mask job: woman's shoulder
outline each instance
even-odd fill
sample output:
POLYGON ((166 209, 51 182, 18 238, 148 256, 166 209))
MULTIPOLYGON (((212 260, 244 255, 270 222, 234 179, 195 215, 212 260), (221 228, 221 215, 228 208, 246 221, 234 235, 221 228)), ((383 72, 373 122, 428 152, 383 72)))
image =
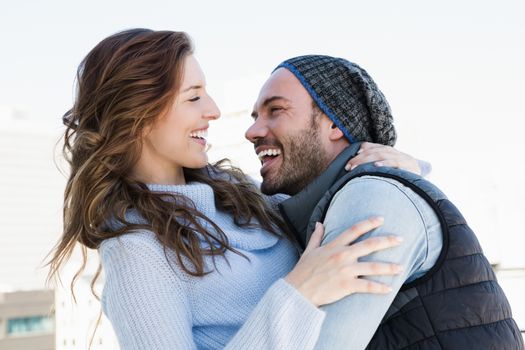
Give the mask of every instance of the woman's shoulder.
POLYGON ((119 257, 120 260, 133 259, 155 258, 162 257, 165 259, 164 248, 153 232, 148 230, 136 230, 121 235, 119 236, 106 239, 102 242, 98 250, 103 263, 109 260, 114 260, 115 257, 119 257))
POLYGON ((106 248, 113 247, 117 245, 124 245, 130 246, 138 244, 145 244, 151 246, 160 245, 160 243, 153 232, 149 230, 143 229, 138 230, 132 230, 124 234, 114 237, 103 240, 100 246, 100 249, 106 248))
POLYGON ((165 253, 165 249, 153 232, 146 230, 138 230, 115 237, 104 240, 99 247, 100 261, 102 265, 104 274, 104 285, 101 297, 101 301, 106 314, 121 315, 131 300, 142 303, 152 300, 158 296, 159 291, 169 291, 174 293, 174 297, 182 297, 183 293, 187 293, 186 286, 188 279, 181 270, 176 262, 170 255, 165 253))
POLYGON ((166 247, 160 242, 152 231, 146 230, 136 230, 122 235, 104 240, 101 244, 98 250, 102 266, 107 276, 111 276, 120 275, 120 278, 138 275, 146 274, 169 280, 178 280, 185 281, 189 278, 184 272, 175 254, 171 249, 166 247))

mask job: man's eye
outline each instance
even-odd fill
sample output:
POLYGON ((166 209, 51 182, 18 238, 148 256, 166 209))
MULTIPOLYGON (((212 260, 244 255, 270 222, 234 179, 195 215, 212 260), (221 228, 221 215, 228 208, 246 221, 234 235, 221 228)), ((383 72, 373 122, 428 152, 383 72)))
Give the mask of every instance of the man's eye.
POLYGON ((189 101, 194 102, 198 101, 199 100, 201 99, 199 98, 201 97, 197 96, 191 99, 189 99, 189 101))
POLYGON ((270 110, 271 114, 272 113, 278 112, 283 110, 285 108, 279 107, 271 107, 270 110))

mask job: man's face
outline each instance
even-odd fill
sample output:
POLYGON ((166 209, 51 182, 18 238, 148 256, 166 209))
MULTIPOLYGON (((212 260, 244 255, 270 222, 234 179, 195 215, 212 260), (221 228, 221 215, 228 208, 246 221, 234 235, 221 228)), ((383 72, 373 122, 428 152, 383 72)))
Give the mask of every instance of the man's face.
POLYGON ((319 129, 320 112, 313 106, 313 102, 309 94, 294 75, 286 69, 281 68, 275 71, 263 86, 254 107, 252 114, 254 122, 246 132, 245 137, 254 144, 255 151, 261 161, 262 166, 260 172, 263 179, 261 191, 266 194, 285 193, 293 195, 301 190, 324 170, 328 163, 328 156, 322 146, 319 129))

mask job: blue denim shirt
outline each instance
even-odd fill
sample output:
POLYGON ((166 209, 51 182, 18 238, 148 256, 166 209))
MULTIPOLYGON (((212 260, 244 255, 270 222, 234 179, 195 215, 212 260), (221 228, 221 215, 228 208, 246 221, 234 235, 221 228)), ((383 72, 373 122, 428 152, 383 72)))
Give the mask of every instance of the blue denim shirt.
POLYGON ((371 216, 384 216, 384 225, 362 236, 359 240, 374 236, 400 235, 404 240, 402 244, 394 248, 380 251, 359 259, 361 261, 390 262, 402 265, 404 270, 400 275, 367 277, 368 279, 388 284, 394 289, 390 294, 353 294, 335 303, 321 307, 327 314, 315 349, 365 349, 400 288, 404 283, 409 282, 425 274, 436 263, 442 247, 442 232, 438 217, 427 203, 413 191, 395 180, 371 176, 365 176, 350 181, 333 197, 324 221, 325 231, 323 244, 332 240, 352 225, 371 216))

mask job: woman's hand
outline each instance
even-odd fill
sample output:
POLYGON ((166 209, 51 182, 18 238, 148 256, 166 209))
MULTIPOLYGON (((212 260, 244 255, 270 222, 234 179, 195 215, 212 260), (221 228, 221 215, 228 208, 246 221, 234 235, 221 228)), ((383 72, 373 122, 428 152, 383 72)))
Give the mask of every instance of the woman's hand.
POLYGON ((297 289, 305 297, 317 306, 328 304, 339 300, 353 293, 369 293, 384 294, 391 291, 390 286, 360 278, 360 276, 385 275, 394 275, 402 272, 402 267, 396 264, 363 262, 359 262, 358 258, 368 255, 374 252, 396 246, 401 242, 401 238, 394 236, 372 237, 351 245, 360 236, 382 225, 383 218, 371 218, 356 224, 342 233, 334 240, 320 247, 324 231, 322 224, 318 223, 304 252, 293 270, 284 279, 297 289))
POLYGON ((349 161, 345 167, 346 170, 351 170, 359 165, 372 162, 377 166, 384 166, 406 170, 416 174, 421 175, 421 169, 418 160, 409 155, 399 151, 392 147, 374 143, 363 142, 357 155, 349 161))

